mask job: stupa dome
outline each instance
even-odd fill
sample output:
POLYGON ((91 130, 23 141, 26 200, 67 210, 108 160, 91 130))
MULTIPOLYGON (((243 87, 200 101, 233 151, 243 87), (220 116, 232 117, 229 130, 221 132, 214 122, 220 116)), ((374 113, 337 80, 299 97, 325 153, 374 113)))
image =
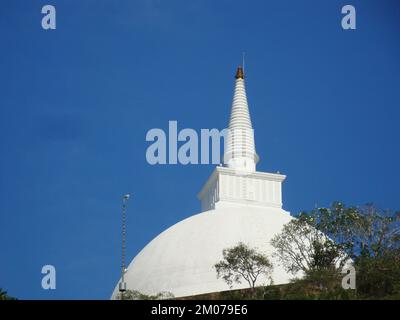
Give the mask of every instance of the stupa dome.
MULTIPOLYGON (((142 251, 136 256, 130 264, 125 275, 125 279, 128 289, 134 289, 146 294, 154 294, 165 291, 171 292, 175 297, 180 297, 229 290, 229 286, 221 279, 217 279, 216 269, 212 266, 222 259, 222 250, 242 242, 266 254, 274 265, 272 277, 275 284, 287 283, 294 276, 286 273, 272 257, 273 249, 269 243, 270 239, 281 230, 282 226, 292 219, 288 212, 278 208, 267 208, 252 206, 225 206, 225 207, 207 211, 190 217, 172 226, 160 234, 144 247, 142 251)), ((233 288, 245 288, 249 286, 245 281, 240 284, 234 284, 233 288)), ((256 284, 266 283, 267 279, 260 278, 256 284)), ((118 285, 112 296, 118 295, 118 285)))

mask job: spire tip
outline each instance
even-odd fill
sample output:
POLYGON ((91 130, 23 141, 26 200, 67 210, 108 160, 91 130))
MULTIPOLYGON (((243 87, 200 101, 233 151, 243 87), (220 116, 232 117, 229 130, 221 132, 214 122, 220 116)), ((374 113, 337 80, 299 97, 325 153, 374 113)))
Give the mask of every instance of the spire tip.
POLYGON ((239 68, 238 66, 235 77, 237 79, 244 79, 244 73, 243 68, 241 65, 239 68))

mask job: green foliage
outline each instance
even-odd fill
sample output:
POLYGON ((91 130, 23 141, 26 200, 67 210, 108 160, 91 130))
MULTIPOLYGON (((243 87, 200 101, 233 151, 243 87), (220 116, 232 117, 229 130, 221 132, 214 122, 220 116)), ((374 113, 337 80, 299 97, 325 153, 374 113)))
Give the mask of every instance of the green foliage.
POLYGON ((228 290, 230 291, 225 291, 219 293, 218 300, 246 300, 247 297, 246 292, 239 290, 228 290))
POLYGON ((261 300, 265 299, 266 292, 267 288, 274 290, 280 290, 275 287, 271 285, 266 287, 259 286, 254 288, 240 289, 224 291, 198 295, 188 297, 178 298, 184 300, 261 300))
POLYGON ((307 272, 303 278, 299 279, 293 279, 291 283, 288 284, 270 288, 266 288, 267 294, 263 297, 266 299, 295 300, 347 300, 355 297, 354 290, 344 290, 341 286, 341 276, 336 269, 332 268, 333 269, 320 269, 307 272))
POLYGON ((294 220, 285 225, 281 233, 272 238, 271 244, 276 248, 276 254, 285 268, 289 271, 294 273, 300 270, 306 273, 303 279, 297 279, 280 292, 280 299, 341 299, 356 298, 369 299, 374 298, 395 299, 400 297, 400 212, 394 213, 388 210, 380 210, 370 204, 360 207, 348 207, 337 201, 329 208, 321 208, 315 209, 310 212, 303 212, 294 220), (356 277, 357 297, 353 290, 343 290, 336 279, 337 271, 336 266, 342 266, 350 257, 356 269, 356 277))
POLYGON ((282 298, 282 294, 280 288, 277 286, 269 286, 265 287, 263 292, 262 299, 267 300, 281 300, 282 298))
MULTIPOLYGON (((324 241, 314 241, 312 244, 313 251, 311 257, 310 270, 323 270, 333 268, 335 268, 337 260, 345 256, 341 255, 340 248, 338 245, 329 239, 325 238, 324 241)), ((347 259, 345 258, 340 261, 343 262, 347 259)))
POLYGON ((166 300, 173 299, 174 297, 173 293, 167 292, 162 292, 158 293, 155 295, 147 295, 140 292, 136 290, 127 290, 123 293, 119 293, 117 297, 117 300, 166 300))
POLYGON ((217 277, 222 277, 232 288, 233 282, 240 283, 244 279, 249 285, 249 287, 254 289, 258 277, 262 274, 269 278, 272 272, 273 266, 265 255, 259 253, 255 250, 240 242, 239 244, 232 248, 226 249, 223 250, 223 259, 214 266, 217 272, 217 277))
POLYGON ((299 219, 305 221, 326 235, 336 243, 353 259, 360 255, 373 256, 377 256, 400 246, 400 212, 393 213, 389 210, 380 210, 371 204, 359 207, 352 206, 348 208, 340 202, 334 202, 330 208, 321 208, 315 209, 309 213, 303 212, 299 215, 299 219))
POLYGON ((16 300, 16 298, 12 297, 7 294, 7 291, 4 291, 1 287, 0 290, 0 300, 16 300))
POLYGON ((378 256, 360 256, 356 259, 357 275, 357 289, 359 294, 364 297, 369 297, 371 296, 379 298, 396 294, 400 295, 400 250, 398 249, 390 252, 386 252, 378 256))

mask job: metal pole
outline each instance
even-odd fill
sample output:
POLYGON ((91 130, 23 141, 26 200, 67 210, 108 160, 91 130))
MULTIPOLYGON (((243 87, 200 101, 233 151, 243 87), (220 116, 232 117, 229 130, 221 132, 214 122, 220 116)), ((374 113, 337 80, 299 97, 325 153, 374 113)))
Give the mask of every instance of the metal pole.
POLYGON ((123 200, 122 217, 122 258, 121 256, 122 265, 121 263, 122 269, 122 282, 124 282, 125 266, 125 256, 126 238, 126 206, 125 199, 123 200))
POLYGON ((126 290, 126 284, 124 276, 125 276, 126 268, 125 258, 126 240, 126 203, 131 195, 127 194, 123 196, 122 213, 122 243, 121 264, 121 281, 119 285, 119 290, 121 294, 121 300, 123 300, 124 296, 123 294, 126 290))

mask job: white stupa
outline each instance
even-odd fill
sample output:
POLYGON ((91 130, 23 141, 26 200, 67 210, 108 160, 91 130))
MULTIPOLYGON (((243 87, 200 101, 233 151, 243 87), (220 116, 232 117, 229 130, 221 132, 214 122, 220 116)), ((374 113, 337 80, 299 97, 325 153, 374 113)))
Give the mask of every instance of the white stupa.
MULTIPOLYGON (((128 266, 125 276, 128 290, 137 290, 145 294, 156 294, 162 292, 170 292, 176 297, 181 297, 230 290, 230 288, 222 279, 218 279, 214 265, 221 260, 223 249, 234 246, 242 242, 266 254, 275 266, 272 276, 274 284, 286 283, 294 276, 287 273, 272 256, 274 250, 269 243, 271 238, 280 231, 283 225, 292 219, 289 213, 282 209, 282 192, 281 185, 287 176, 281 174, 258 172, 256 166, 258 159, 255 148, 254 135, 246 95, 243 69, 239 67, 236 74, 236 82, 229 126, 230 132, 224 154, 224 166, 217 166, 198 195, 201 204, 202 212, 177 223, 160 234, 144 247, 128 266)), ((249 286, 245 281, 240 284, 234 284, 232 289, 245 288, 249 286)), ((115 298, 118 293, 118 283, 111 297, 115 298)), ((268 279, 259 279, 258 284, 266 283, 268 279)))

